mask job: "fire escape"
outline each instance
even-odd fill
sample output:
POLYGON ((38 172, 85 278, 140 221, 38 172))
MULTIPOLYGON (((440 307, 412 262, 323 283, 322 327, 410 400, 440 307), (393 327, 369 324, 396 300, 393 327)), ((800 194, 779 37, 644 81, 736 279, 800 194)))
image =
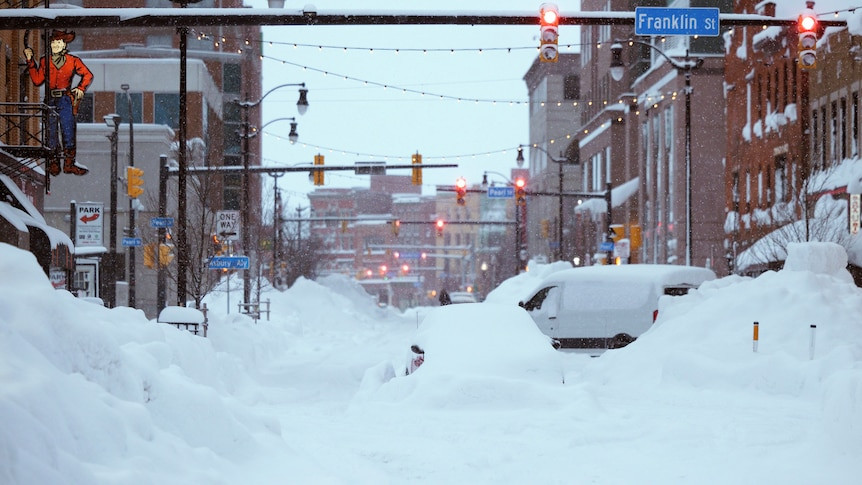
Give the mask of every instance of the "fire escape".
POLYGON ((42 103, 15 103, 1 102, 0 107, 0 173, 14 178, 25 178, 37 184, 44 184, 46 192, 49 188, 49 181, 45 167, 48 160, 61 158, 61 148, 51 149, 48 145, 48 135, 45 129, 49 124, 49 117, 56 127, 56 111, 42 103))

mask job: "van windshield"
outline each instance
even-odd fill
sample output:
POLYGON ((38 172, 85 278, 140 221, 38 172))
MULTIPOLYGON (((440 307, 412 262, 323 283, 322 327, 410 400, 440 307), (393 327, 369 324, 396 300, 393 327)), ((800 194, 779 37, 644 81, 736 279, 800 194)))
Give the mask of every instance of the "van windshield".
POLYGON ((593 309, 597 310, 641 308, 649 304, 651 297, 651 287, 642 283, 610 282, 593 281, 595 282, 580 282, 576 284, 568 284, 565 289, 566 295, 563 300, 565 308, 572 309, 593 309))

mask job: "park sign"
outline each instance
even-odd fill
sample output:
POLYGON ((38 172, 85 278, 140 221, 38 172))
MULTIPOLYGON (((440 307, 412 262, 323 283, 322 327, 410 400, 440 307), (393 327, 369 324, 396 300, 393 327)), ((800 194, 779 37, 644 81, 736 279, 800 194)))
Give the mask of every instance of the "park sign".
POLYGON ((635 36, 667 36, 674 35, 697 36, 719 36, 719 9, 707 7, 685 8, 637 7, 635 11, 635 36))

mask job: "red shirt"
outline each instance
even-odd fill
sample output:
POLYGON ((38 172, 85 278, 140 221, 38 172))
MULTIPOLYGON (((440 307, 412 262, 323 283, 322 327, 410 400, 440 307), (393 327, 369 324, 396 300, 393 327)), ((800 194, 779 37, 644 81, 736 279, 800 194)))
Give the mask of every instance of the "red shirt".
MULTIPOLYGON (((59 69, 50 61, 50 89, 57 89, 67 91, 72 89, 72 85, 73 76, 77 74, 82 78, 76 87, 82 91, 86 91, 93 79, 93 75, 80 58, 70 54, 65 54, 65 62, 59 69)), ((40 61, 38 69, 32 57, 28 62, 28 68, 30 76, 34 84, 40 85, 44 82, 45 76, 44 74, 45 56, 40 61)))

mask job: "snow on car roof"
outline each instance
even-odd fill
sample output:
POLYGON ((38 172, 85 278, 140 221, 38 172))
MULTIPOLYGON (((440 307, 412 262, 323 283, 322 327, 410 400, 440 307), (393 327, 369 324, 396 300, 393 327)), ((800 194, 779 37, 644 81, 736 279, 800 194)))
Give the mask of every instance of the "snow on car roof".
POLYGON ((631 264, 629 265, 598 265, 575 268, 554 273, 541 283, 542 286, 575 278, 580 279, 601 279, 605 281, 656 281, 663 285, 687 284, 698 285, 703 282, 717 278, 715 273, 707 268, 664 264, 631 264))

